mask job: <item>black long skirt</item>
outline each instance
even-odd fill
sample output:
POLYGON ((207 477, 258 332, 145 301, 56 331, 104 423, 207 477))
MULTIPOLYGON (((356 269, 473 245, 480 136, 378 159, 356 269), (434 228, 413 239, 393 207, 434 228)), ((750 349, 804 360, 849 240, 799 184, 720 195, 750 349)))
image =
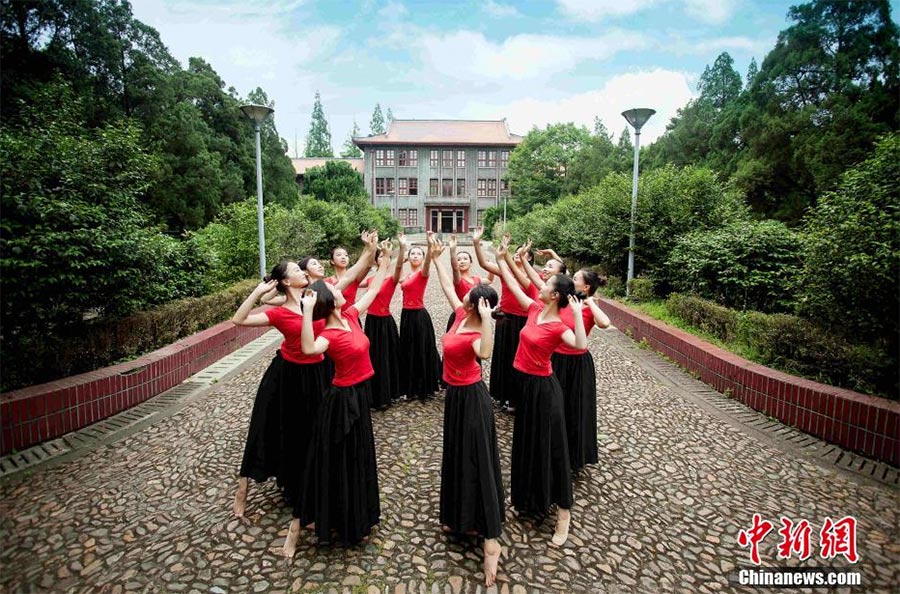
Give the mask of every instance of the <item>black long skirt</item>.
POLYGON ((519 375, 513 368, 513 363, 518 346, 520 333, 527 321, 526 317, 515 315, 506 314, 497 321, 495 328, 495 339, 491 361, 490 384, 490 395, 498 404, 508 404, 513 407, 517 406, 520 390, 518 385, 519 375))
POLYGON ((370 342, 369 354, 375 373, 370 381, 371 387, 371 408, 382 409, 387 407, 400 396, 400 388, 399 377, 400 369, 398 356, 399 352, 400 336, 393 316, 379 316, 367 313, 365 323, 365 332, 370 342))
POLYGON ((400 362, 400 394, 404 394, 411 398, 427 398, 440 389, 442 363, 436 346, 433 322, 427 310, 423 309, 403 309, 401 315, 399 356, 400 362))
POLYGON ((504 498, 495 424, 490 396, 484 383, 479 381, 467 386, 451 386, 447 388, 444 409, 440 504, 440 521, 454 532, 463 533, 474 530, 486 538, 496 538, 500 536, 504 513, 504 498))
POLYGON ((512 505, 521 513, 539 516, 546 514, 553 503, 564 509, 571 508, 573 501, 571 474, 567 444, 563 398, 559 383, 555 376, 536 376, 516 371, 522 391, 515 415, 513 435, 511 471, 511 487, 512 505))
POLYGON ((368 380, 350 387, 330 387, 325 395, 315 422, 307 468, 299 502, 294 507, 294 517, 300 518, 303 526, 315 521, 315 531, 320 543, 336 541, 351 544, 356 543, 369 534, 380 518, 380 506, 374 438, 368 404, 370 387, 368 380))
POLYGON ((313 424, 326 387, 326 367, 324 362, 315 364, 295 364, 284 359, 279 350, 262 378, 254 403, 240 471, 240 477, 247 477, 259 482, 276 477, 287 501, 292 504, 297 498, 299 485, 305 470, 313 424))
POLYGON ((563 393, 568 447, 571 468, 576 471, 588 464, 598 463, 596 385, 596 375, 593 358, 589 351, 581 355, 567 355, 554 353, 551 360, 554 373, 559 381, 563 393))

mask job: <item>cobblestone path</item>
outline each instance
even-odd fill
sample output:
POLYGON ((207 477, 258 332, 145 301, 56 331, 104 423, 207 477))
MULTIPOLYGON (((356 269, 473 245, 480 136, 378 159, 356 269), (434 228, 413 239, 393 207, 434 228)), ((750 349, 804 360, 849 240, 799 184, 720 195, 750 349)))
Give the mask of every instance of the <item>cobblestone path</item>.
MULTIPOLYGON (((383 511, 381 522, 368 543, 354 548, 320 547, 304 532, 296 557, 290 562, 274 554, 283 541, 290 512, 278 502, 274 485, 252 486, 245 520, 234 519, 230 510, 251 404, 268 355, 210 393, 155 425, 58 465, 9 477, 0 484, 0 592, 180 592, 221 594, 228 592, 440 593, 483 592, 480 547, 475 541, 446 539, 437 523, 443 397, 425 403, 407 402, 373 414, 383 511)), ((858 565, 866 592, 895 591, 900 585, 897 489, 852 475, 785 448, 711 411, 648 369, 646 362, 655 355, 641 350, 615 330, 594 331, 589 343, 597 364, 601 462, 576 478, 571 538, 561 550, 549 546, 554 521, 536 525, 518 520, 508 505, 499 580, 491 592, 526 594, 552 592, 757 592, 728 582, 737 568, 749 566, 748 550, 737 545, 737 531, 749 527, 754 511, 776 524, 780 516, 812 524, 814 548, 824 518, 857 517, 858 565)), ((815 551, 808 561, 776 561, 777 536, 774 530, 760 546, 764 566, 850 566, 842 557, 824 562, 815 551)), ((450 311, 435 279, 430 282, 426 299, 440 337, 450 311)), ((508 498, 512 417, 496 413, 508 498)), ((394 307, 399 316, 399 290, 394 307)))

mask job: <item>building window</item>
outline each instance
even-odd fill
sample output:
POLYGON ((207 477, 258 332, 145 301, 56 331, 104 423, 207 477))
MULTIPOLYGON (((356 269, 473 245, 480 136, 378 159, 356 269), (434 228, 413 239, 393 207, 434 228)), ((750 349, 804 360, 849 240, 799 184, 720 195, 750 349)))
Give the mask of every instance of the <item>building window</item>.
POLYGON ((506 179, 501 179, 500 182, 500 188, 501 192, 508 192, 509 190, 509 181, 506 179))
POLYGON ((375 151, 376 159, 376 166, 385 166, 385 151, 383 150, 377 150, 375 151))
POLYGON ((394 166, 395 162, 395 151, 392 149, 385 151, 385 166, 394 166))
POLYGON ((408 195, 408 178, 399 178, 398 183, 398 193, 400 196, 404 196, 408 195))
POLYGON ((398 209, 397 213, 397 217, 398 221, 401 226, 407 226, 407 209, 398 209))
POLYGON ((413 167, 417 166, 417 161, 418 155, 417 150, 413 149, 399 149, 398 152, 398 166, 409 166, 413 167))
POLYGON ((457 178, 456 188, 457 192, 456 191, 457 196, 464 196, 466 187, 465 186, 465 178, 457 178))
POLYGON ((409 209, 407 215, 407 226, 418 226, 418 217, 417 219, 418 209, 409 209))
POLYGON ((444 150, 443 153, 442 164, 443 168, 452 169, 453 165, 453 151, 449 150, 444 150))
POLYGON ((458 150, 456 159, 457 161, 457 168, 465 168, 466 163, 465 150, 458 150))
POLYGON ((429 185, 429 196, 437 196, 439 193, 439 188, 438 179, 431 177, 429 185))
POLYGON ((498 194, 497 190, 498 186, 496 179, 487 179, 487 196, 497 196, 498 194))
POLYGON ((385 195, 385 178, 375 178, 375 191, 376 195, 385 195))
POLYGON ((477 179, 477 196, 482 197, 487 196, 487 179, 477 179))
POLYGON ((449 197, 453 196, 453 179, 441 179, 441 196, 445 197, 449 197))
POLYGON ((418 194, 417 183, 417 178, 409 178, 409 195, 414 196, 418 194))
POLYGON ((478 161, 478 167, 487 167, 487 151, 478 151, 477 155, 478 161))
POLYGON ((439 167, 439 150, 430 150, 430 167, 436 168, 439 167))
POLYGON ((485 210, 483 209, 478 209, 476 215, 476 227, 479 228, 483 227, 485 210))
POLYGON ((386 190, 386 194, 395 194, 395 178, 385 178, 386 190))
POLYGON ((497 163, 497 151, 488 151, 487 156, 487 167, 496 167, 497 163))
POLYGON ((501 151, 500 154, 500 163, 501 167, 508 167, 508 165, 510 153, 509 151, 501 151))

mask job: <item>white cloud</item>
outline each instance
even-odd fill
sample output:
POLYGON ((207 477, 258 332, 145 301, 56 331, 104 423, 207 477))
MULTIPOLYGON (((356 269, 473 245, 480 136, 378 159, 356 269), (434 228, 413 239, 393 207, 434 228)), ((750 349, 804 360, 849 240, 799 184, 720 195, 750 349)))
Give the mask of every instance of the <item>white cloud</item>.
POLYGON ((492 119, 507 117, 510 128, 514 133, 524 134, 534 126, 543 127, 550 123, 563 122, 573 122, 593 129, 594 117, 598 115, 615 138, 628 126, 621 112, 634 107, 650 107, 657 112, 642 129, 642 144, 649 144, 663 134, 667 123, 692 97, 688 74, 668 70, 658 69, 650 71, 625 74, 610 78, 602 89, 560 97, 555 99, 526 97, 502 104, 494 104, 470 102, 466 109, 465 117, 492 119))
POLYGON ((700 39, 690 39, 680 36, 674 36, 673 40, 661 43, 659 49, 676 55, 696 55, 711 58, 725 51, 732 53, 747 53, 751 55, 765 55, 774 43, 769 39, 753 39, 742 36, 735 36, 700 39))
POLYGON ((598 21, 608 17, 625 16, 639 12, 657 4, 660 0, 557 0, 561 10, 565 14, 576 19, 583 19, 591 21, 598 21))
POLYGON ((569 71, 582 62, 590 60, 605 60, 622 51, 646 47, 650 42, 639 34, 622 31, 612 31, 597 37, 565 37, 525 34, 512 36, 499 43, 491 42, 480 32, 462 30, 447 35, 425 34, 413 42, 420 48, 424 65, 438 74, 456 79, 477 81, 492 80, 521 80, 548 77, 561 72, 569 71))
POLYGON ((685 5, 685 10, 688 15, 703 22, 711 24, 721 24, 727 21, 733 14, 736 8, 737 0, 683 0, 685 5))
POLYGON ((510 18, 520 16, 522 15, 515 6, 498 3, 493 0, 487 0, 487 2, 484 6, 484 11, 489 15, 496 18, 510 18))

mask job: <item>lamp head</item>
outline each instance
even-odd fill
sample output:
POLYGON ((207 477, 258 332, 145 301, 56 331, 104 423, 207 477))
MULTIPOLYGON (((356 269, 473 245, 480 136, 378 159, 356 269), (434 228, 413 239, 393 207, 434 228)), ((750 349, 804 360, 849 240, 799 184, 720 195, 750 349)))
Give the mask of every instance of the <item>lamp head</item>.
POLYGON ((249 104, 239 107, 245 116, 256 123, 260 123, 265 120, 268 116, 274 112, 274 109, 267 106, 254 104, 249 104))
POLYGON ((649 120, 651 116, 655 114, 655 110, 647 108, 635 108, 624 111, 622 114, 631 126, 635 128, 636 133, 639 133, 643 125, 649 120))

